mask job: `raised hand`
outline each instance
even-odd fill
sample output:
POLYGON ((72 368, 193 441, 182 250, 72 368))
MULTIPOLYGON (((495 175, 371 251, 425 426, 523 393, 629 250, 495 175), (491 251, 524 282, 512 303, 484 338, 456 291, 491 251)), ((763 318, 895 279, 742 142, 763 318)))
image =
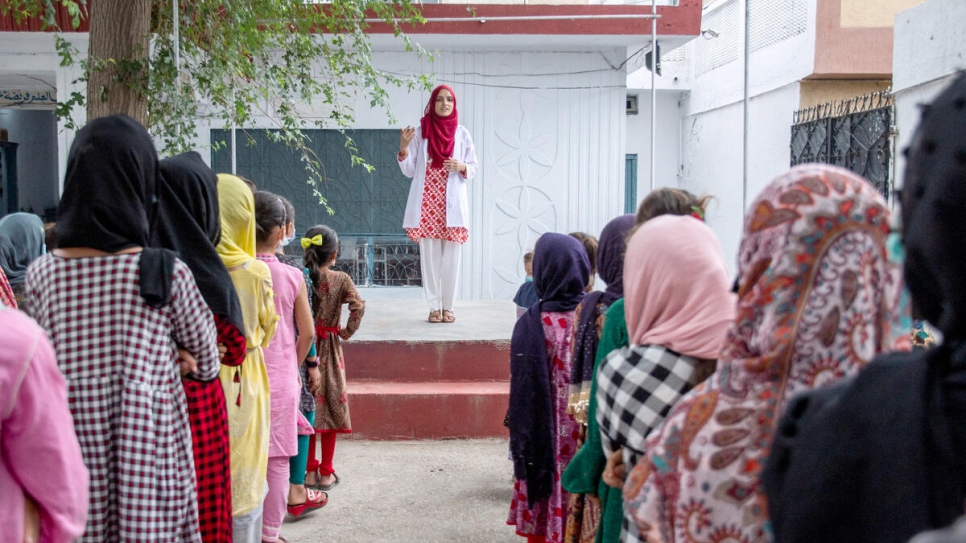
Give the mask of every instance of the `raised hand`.
POLYGON ((408 153, 408 148, 410 144, 415 136, 415 128, 411 126, 407 126, 406 128, 401 129, 400 142, 400 153, 408 153))

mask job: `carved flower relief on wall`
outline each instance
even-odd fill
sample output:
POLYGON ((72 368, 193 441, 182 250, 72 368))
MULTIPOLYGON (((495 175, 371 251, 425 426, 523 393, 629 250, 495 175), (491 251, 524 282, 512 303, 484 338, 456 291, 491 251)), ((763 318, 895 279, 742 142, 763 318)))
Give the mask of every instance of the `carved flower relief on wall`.
POLYGON ((536 240, 541 234, 555 229, 557 222, 557 206, 563 204, 562 195, 554 197, 552 172, 557 163, 558 115, 557 104, 554 96, 527 90, 506 90, 498 98, 498 102, 509 105, 496 123, 492 153, 492 163, 500 174, 500 186, 491 207, 491 240, 490 247, 492 267, 489 289, 491 296, 498 298, 510 298, 524 278, 522 255, 533 247, 536 240))

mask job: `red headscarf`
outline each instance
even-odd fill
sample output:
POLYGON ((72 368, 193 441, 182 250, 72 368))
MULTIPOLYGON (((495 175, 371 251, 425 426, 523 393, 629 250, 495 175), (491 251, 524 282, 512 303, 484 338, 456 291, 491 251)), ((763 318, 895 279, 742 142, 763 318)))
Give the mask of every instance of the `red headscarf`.
POLYGON ((454 149, 455 136, 458 123, 458 111, 456 107, 456 96, 452 88, 447 85, 439 85, 433 91, 424 111, 424 115, 420 122, 422 137, 427 140, 429 157, 436 167, 442 167, 442 162, 452 157, 454 149), (435 105, 439 92, 444 89, 448 90, 453 97, 453 111, 448 117, 442 117, 435 112, 435 105))

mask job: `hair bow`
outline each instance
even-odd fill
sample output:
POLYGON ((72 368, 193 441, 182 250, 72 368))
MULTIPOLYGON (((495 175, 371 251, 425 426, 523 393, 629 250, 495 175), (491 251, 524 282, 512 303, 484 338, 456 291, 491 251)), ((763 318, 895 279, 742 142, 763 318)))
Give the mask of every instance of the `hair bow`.
POLYGON ((323 237, 320 233, 311 238, 301 238, 301 245, 303 249, 308 249, 311 245, 322 246, 324 241, 323 237))

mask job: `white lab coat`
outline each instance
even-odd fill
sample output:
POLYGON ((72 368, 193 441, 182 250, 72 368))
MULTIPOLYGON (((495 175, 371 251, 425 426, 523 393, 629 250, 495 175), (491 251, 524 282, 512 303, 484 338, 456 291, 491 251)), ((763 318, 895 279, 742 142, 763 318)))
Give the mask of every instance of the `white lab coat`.
MULTIPOLYGON (((466 164, 465 176, 458 172, 450 172, 447 179, 446 227, 469 227, 466 181, 475 177, 478 168, 474 144, 468 130, 462 125, 458 125, 455 137, 453 157, 466 164)), ((415 135, 409 146, 409 153, 405 160, 398 161, 402 173, 413 180, 410 187, 403 223, 403 228, 418 228, 420 223, 422 198, 428 153, 428 142, 421 137, 421 127, 416 126, 415 135)))

